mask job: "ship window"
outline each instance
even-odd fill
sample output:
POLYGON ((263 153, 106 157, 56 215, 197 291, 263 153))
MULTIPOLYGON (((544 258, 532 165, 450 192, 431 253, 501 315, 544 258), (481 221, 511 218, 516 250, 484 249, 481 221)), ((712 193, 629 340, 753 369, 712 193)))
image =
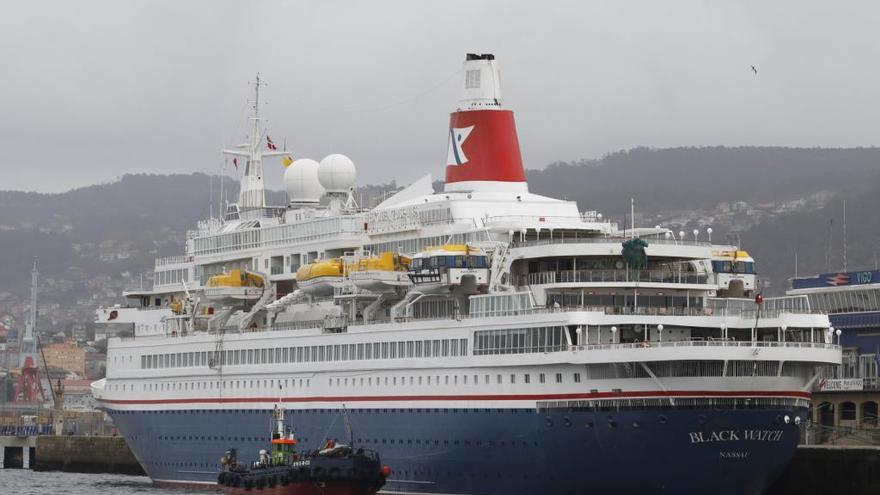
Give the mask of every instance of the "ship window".
POLYGON ((560 373, 556 373, 555 378, 556 383, 562 383, 562 374, 560 373))
POLYGON ((544 373, 540 373, 539 376, 539 382, 541 383, 545 383, 546 380, 544 379, 546 378, 544 373))
POLYGON ((574 373, 574 382, 576 383, 580 383, 581 381, 581 374, 579 373, 574 373))
POLYGON ((529 374, 525 374, 524 377, 524 383, 529 384, 530 382, 530 376, 529 374))

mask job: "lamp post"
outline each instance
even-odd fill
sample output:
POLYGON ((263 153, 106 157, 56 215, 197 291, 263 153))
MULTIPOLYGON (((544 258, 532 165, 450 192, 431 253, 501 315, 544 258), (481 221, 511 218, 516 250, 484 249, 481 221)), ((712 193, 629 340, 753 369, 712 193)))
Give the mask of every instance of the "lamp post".
POLYGON ((782 325, 780 328, 781 332, 779 340, 780 342, 784 342, 785 340, 785 333, 787 329, 787 327, 786 325, 782 325))
POLYGON ((693 232, 695 242, 697 242, 698 238, 699 231, 698 229, 694 229, 693 232))
POLYGON ((712 243, 711 237, 713 230, 710 226, 708 229, 707 227, 708 240, 711 245, 711 241, 712 243))
POLYGON ((658 332, 659 336, 659 342, 662 343, 662 333, 664 328, 663 324, 658 324, 657 327, 658 332))
POLYGON ((726 324, 722 324, 720 328, 721 330, 721 336, 722 340, 727 340, 727 326, 726 324))
POLYGON ((840 344, 840 339, 842 331, 840 329, 836 329, 835 332, 836 336, 837 334, 838 342, 838 347, 840 344))
POLYGON ((617 343, 616 335, 618 330, 616 326, 612 326, 611 328, 612 336, 612 343, 617 343))
POLYGON ((574 345, 582 345, 582 337, 583 331, 582 327, 578 326, 576 330, 576 335, 577 341, 574 345))

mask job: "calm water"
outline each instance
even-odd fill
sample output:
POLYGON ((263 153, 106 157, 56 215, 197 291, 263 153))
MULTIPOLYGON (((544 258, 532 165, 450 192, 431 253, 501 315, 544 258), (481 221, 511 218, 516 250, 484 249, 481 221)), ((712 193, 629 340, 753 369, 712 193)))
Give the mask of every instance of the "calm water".
POLYGON ((0 469, 0 495, 120 495, 137 494, 170 495, 202 493, 212 492, 198 492, 176 489, 154 488, 147 477, 101 474, 89 474, 54 472, 35 472, 30 470, 14 469, 0 469))

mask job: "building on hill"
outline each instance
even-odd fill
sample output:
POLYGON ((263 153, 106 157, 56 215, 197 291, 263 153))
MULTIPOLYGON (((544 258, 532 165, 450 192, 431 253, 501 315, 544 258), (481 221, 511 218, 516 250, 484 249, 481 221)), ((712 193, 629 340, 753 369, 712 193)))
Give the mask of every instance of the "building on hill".
POLYGON ((832 338, 837 338, 844 347, 843 363, 819 379, 814 392, 813 422, 829 427, 878 428, 878 407, 880 403, 880 270, 825 273, 813 276, 793 278, 787 295, 801 295, 807 298, 810 309, 828 314, 835 334, 832 338))
POLYGON ((80 377, 84 377, 86 373, 85 368, 85 357, 86 353, 85 349, 79 347, 73 342, 51 343, 43 347, 47 366, 62 368, 68 373, 75 374, 80 377))
POLYGON ((94 350, 86 353, 85 364, 86 378, 93 380, 104 378, 106 373, 106 354, 94 350))
POLYGON ((73 411, 91 411, 96 410, 97 404, 91 392, 90 384, 91 380, 74 379, 62 380, 63 391, 64 410, 73 411))

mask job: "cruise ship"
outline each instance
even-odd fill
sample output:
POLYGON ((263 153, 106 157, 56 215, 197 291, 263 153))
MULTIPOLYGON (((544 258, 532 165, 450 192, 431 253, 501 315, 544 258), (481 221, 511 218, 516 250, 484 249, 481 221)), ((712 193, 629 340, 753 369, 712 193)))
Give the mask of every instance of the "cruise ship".
POLYGON ((279 206, 266 205, 262 162, 287 156, 267 138, 259 110, 259 80, 248 142, 225 151, 244 169, 238 201, 225 207, 223 218, 203 220, 188 235, 182 255, 156 260, 153 287, 124 293, 127 303, 96 310, 99 324, 122 325, 131 331, 108 341, 107 377, 92 384, 93 392, 156 485, 213 488, 221 467, 217 461, 225 450, 254 451, 269 440, 273 407, 282 404, 302 445, 318 447, 328 439, 345 439, 347 418, 356 443, 379 453, 393 471, 382 491, 389 494, 484 495, 615 493, 760 494, 783 472, 806 426, 811 390, 825 368, 842 361, 826 315, 811 310, 805 296, 761 298, 754 261, 740 246, 717 244, 665 228, 615 224, 594 210, 581 211, 576 203, 529 192, 512 112, 503 106, 498 63, 492 54, 467 54, 462 73, 462 96, 450 117, 444 186, 438 193, 427 175, 366 210, 354 201, 355 167, 350 158, 336 153, 317 161, 300 157, 282 170, 289 203, 279 206))

